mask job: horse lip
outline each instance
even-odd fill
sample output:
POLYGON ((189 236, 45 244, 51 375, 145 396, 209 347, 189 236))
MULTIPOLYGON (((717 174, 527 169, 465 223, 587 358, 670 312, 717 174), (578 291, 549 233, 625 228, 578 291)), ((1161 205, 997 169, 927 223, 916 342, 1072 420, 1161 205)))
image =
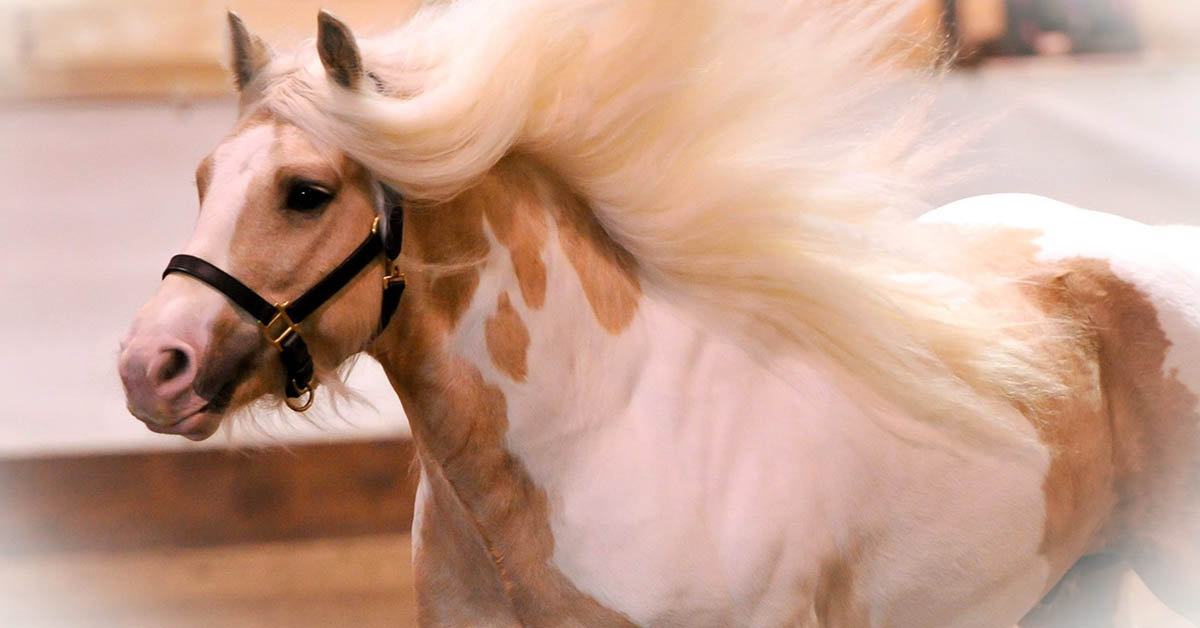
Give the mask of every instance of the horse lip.
POLYGON ((142 411, 127 403, 126 408, 133 416, 151 428, 167 429, 172 428, 195 415, 205 411, 209 408, 210 403, 206 402, 195 410, 188 412, 179 418, 169 423, 160 422, 155 420, 153 415, 142 411))
POLYGON ((204 428, 212 412, 207 412, 207 404, 194 412, 167 426, 151 424, 146 425, 153 432, 163 434, 180 435, 195 441, 202 440, 211 435, 211 430, 204 428))
POLYGON ((222 414, 227 410, 229 405, 232 400, 235 389, 242 379, 240 375, 231 379, 219 388, 215 394, 207 398, 207 403, 202 407, 213 413, 222 414))
POLYGON ((232 379, 222 386, 211 398, 203 399, 204 403, 169 423, 161 423, 139 413, 133 408, 127 406, 131 413, 153 431, 160 433, 189 435, 178 428, 185 422, 203 414, 222 414, 227 408, 232 398, 233 391, 238 381, 237 379, 232 379))
POLYGON ((200 414, 208 412, 212 404, 211 402, 206 402, 198 408, 175 421, 167 425, 160 426, 166 428, 173 428, 194 417, 200 414))
POLYGON ((197 396, 206 401, 211 412, 218 413, 223 413, 231 403, 235 389, 250 373, 253 369, 255 356, 251 353, 239 359, 231 368, 201 369, 194 382, 192 390, 197 396))

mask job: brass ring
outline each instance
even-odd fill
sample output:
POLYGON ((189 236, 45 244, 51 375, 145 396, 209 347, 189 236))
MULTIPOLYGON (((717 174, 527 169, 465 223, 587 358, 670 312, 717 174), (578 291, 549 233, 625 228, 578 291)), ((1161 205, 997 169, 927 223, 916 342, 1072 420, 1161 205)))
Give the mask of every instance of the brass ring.
POLYGON ((303 412, 310 408, 313 404, 315 399, 315 394, 313 390, 309 385, 299 390, 301 396, 307 394, 307 399, 301 404, 294 404, 292 397, 285 397, 285 404, 291 409, 296 412, 303 412))

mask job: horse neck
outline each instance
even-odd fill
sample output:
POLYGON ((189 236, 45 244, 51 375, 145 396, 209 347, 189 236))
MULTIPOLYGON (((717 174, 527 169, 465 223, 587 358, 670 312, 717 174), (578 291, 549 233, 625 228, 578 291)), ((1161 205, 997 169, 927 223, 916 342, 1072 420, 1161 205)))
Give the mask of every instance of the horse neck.
MULTIPOLYGON (((480 183, 443 206, 407 210, 403 250, 410 259, 409 283, 393 323, 369 350, 383 366, 404 405, 420 455, 427 492, 425 535, 452 529, 466 530, 486 547, 514 602, 523 618, 537 624, 521 607, 555 624, 555 614, 599 613, 583 623, 613 624, 587 597, 564 593, 574 590, 556 570, 546 568, 553 548, 546 493, 533 479, 544 456, 530 455, 533 448, 549 449, 591 420, 603 422, 605 415, 578 393, 583 389, 611 399, 613 395, 596 381, 613 381, 628 366, 606 349, 632 327, 642 293, 633 261, 613 244, 580 201, 530 161, 510 158, 496 167, 480 183), (536 596, 549 590, 557 591, 554 604, 571 604, 560 608, 536 596)), ((425 547, 469 547, 461 538, 444 544, 425 538, 425 547)))
POLYGON ((491 171, 480 182, 445 205, 409 209, 405 217, 404 252, 411 262, 408 287, 395 321, 370 350, 383 365, 399 395, 414 412, 410 416, 416 435, 431 441, 454 440, 456 421, 431 420, 457 403, 470 403, 472 416, 491 415, 497 429, 549 428, 537 421, 571 385, 594 379, 602 365, 610 377, 622 364, 602 355, 609 342, 623 336, 633 323, 642 295, 634 261, 605 234, 584 203, 537 165, 524 158, 508 158, 491 171), (462 390, 471 382, 469 400, 448 389, 462 390))

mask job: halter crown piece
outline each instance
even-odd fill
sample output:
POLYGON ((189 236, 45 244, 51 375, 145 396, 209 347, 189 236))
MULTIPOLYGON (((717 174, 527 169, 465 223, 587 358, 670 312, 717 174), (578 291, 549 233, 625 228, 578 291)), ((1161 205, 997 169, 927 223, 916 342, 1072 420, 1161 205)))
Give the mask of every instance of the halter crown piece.
POLYGON ((380 229, 380 220, 376 216, 366 239, 333 270, 308 290, 293 300, 272 304, 240 281, 214 265, 198 257, 182 254, 172 257, 163 273, 163 277, 176 272, 188 275, 209 285, 257 320, 266 338, 278 350, 286 375, 285 402, 293 411, 302 412, 311 407, 315 394, 311 386, 314 373, 312 358, 297 326, 342 289, 378 256, 383 255, 386 271, 383 283, 382 305, 377 333, 382 332, 394 314, 404 289, 405 278, 394 263, 400 253, 403 227, 403 205, 398 197, 389 210, 387 229, 380 229))

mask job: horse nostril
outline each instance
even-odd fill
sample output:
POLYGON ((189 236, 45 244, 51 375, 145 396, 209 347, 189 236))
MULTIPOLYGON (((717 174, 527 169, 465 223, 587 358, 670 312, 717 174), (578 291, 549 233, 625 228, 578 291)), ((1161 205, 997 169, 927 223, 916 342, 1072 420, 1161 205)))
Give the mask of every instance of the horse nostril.
POLYGON ((173 379, 182 373, 188 367, 188 358, 183 352, 177 349, 168 350, 170 357, 164 366, 160 376, 163 381, 173 379))
POLYGON ((189 351, 181 348, 169 348, 162 350, 151 365, 148 374, 151 384, 157 388, 164 386, 182 378, 191 371, 192 362, 189 351))

